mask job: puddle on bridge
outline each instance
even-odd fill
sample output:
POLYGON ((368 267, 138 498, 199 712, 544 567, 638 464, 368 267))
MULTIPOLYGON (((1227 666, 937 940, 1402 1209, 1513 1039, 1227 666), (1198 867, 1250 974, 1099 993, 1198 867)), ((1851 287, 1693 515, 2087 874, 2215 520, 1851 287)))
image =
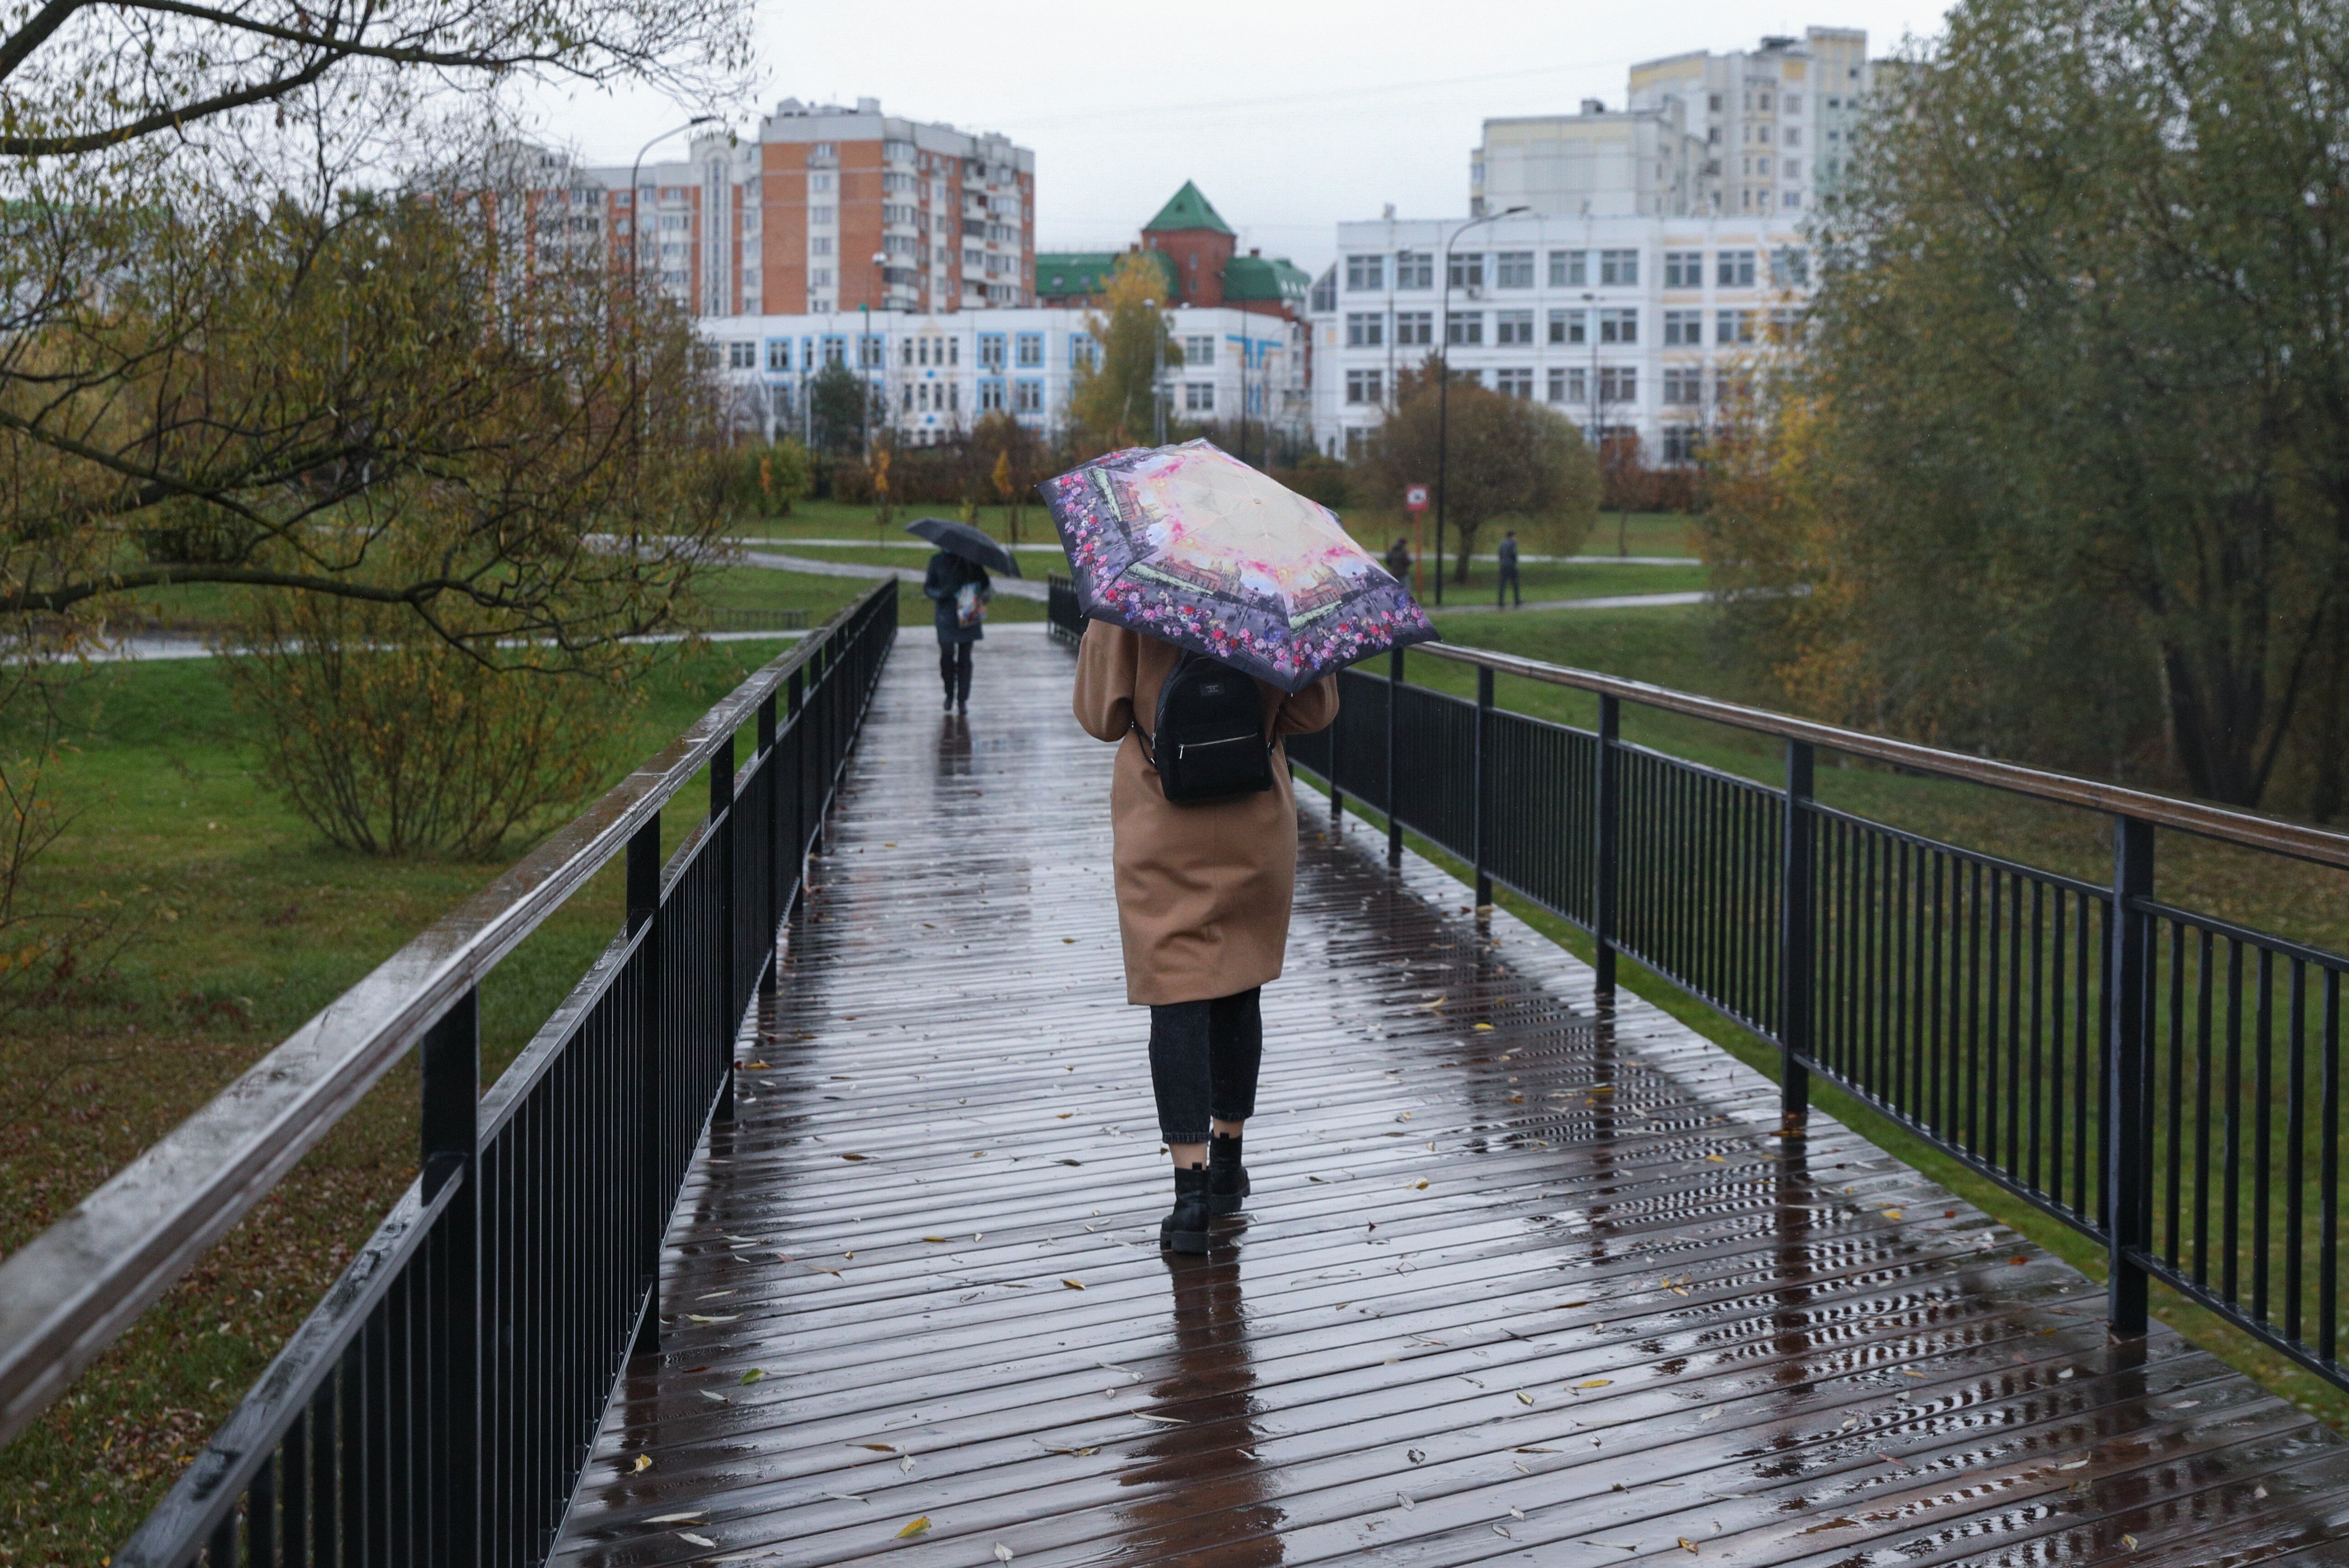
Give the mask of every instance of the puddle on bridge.
POLYGON ((664 1353, 633 1364, 554 1557, 564 1564, 940 1563, 1183 1564, 1733 1562, 1744 1564, 2349 1562, 2349 1451, 2323 1428, 2166 1330, 2137 1345, 2107 1344, 2097 1286, 1823 1118, 1806 1146, 1780 1147, 1773 1086, 1642 1003, 1599 1018, 1582 967, 1507 916, 1480 931, 1454 884, 1419 862, 1391 876, 1372 836, 1309 811, 1288 975, 1266 991, 1266 1078, 1247 1142, 1256 1197, 1205 1260, 1162 1255, 1154 1240, 1169 1186, 1153 1126, 1142 1011, 1124 1006, 1108 874, 1107 748, 1081 737, 1066 713, 1071 655, 1025 627, 987 640, 968 724, 940 716, 926 628, 904 638, 884 682, 756 1068, 688 1186, 665 1257, 664 1353))

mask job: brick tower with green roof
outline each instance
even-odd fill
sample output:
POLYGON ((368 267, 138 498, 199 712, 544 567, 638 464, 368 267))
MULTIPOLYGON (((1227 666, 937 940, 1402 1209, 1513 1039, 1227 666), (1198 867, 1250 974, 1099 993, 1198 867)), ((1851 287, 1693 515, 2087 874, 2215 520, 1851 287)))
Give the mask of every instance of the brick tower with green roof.
POLYGON ((1226 270, 1237 252, 1237 235, 1192 181, 1187 181, 1143 230, 1143 245, 1164 254, 1173 262, 1177 280, 1176 303, 1200 306, 1217 306, 1226 303, 1226 270))

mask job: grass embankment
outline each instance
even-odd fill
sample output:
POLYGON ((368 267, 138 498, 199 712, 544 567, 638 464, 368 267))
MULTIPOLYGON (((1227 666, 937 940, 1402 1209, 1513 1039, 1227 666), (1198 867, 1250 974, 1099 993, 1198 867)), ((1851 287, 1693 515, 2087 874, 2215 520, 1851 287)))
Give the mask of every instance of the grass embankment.
MULTIPOLYGON (((71 747, 51 780, 73 820, 38 867, 29 895, 43 907, 80 907, 102 896, 120 906, 112 970, 85 978, 65 1003, 0 1023, 0 1250, 19 1247, 382 959, 494 875, 499 864, 436 859, 390 862, 330 848, 264 784, 257 730, 235 710, 214 663, 191 660, 95 666, 69 692, 71 747)), ((415 1172, 413 1061, 396 1071, 273 1193, 0 1458, 0 1563, 98 1564, 123 1540, 254 1379, 415 1172)), ((622 890, 616 865, 574 899, 491 975, 481 995, 485 1081, 512 1057, 618 925, 622 890)), ((658 649, 639 705, 609 740, 611 779, 659 748, 789 642, 763 640, 658 649)), ((725 590, 749 607, 799 603, 818 623, 867 586, 854 580, 749 572, 725 590)), ((683 790, 664 818, 665 842, 674 846, 701 816, 706 783, 683 790)), ((927 614, 916 590, 907 614, 927 614)))
MULTIPOLYGON (((1820 757, 1816 794, 1826 804, 1932 838, 2101 882, 2110 879, 2111 831, 2108 819, 1959 783, 1908 776, 1848 759, 1820 757)), ((1608 612, 1529 613, 1523 616, 1445 615, 1439 622, 1447 639, 1768 707, 1772 696, 1724 658, 1707 610, 1695 607, 1608 612)), ((2349 945, 2349 875, 2162 832, 2158 839, 2158 893, 2165 901, 2337 951, 2349 945)), ((1814 1103, 1854 1130, 2100 1280, 2105 1273, 2102 1249, 1946 1156, 1847 1094, 1815 1078, 1814 1103)), ((2338 1429, 2349 1429, 2349 1396, 2292 1365, 2203 1308, 2157 1284, 2152 1294, 2158 1317, 2338 1429)), ((1763 782, 1783 783, 1783 746, 1767 737, 1627 705, 1620 716, 1624 738, 1763 782)), ((1624 961, 1620 982, 1774 1078, 1779 1074, 1775 1048, 1638 965, 1624 961)), ((1586 727, 1596 721, 1596 698, 1555 686, 1501 677, 1495 695, 1500 707, 1586 727)), ((1408 680, 1473 699, 1475 669, 1424 655, 1407 659, 1408 680)), ((1567 923, 1503 890, 1498 903, 1584 958, 1593 955, 1588 939, 1567 923)), ((1466 881, 1465 865, 1413 835, 1414 847, 1466 881)))

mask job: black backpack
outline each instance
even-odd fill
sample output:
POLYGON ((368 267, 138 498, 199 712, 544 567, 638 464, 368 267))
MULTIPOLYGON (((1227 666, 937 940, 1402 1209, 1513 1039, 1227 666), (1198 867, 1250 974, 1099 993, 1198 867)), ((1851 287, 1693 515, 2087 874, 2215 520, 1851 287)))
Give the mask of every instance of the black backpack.
POLYGON ((1161 687, 1153 735, 1142 737, 1145 752, 1160 776, 1165 799, 1175 804, 1203 803, 1269 789, 1274 786, 1269 745, 1264 738, 1264 715, 1256 682, 1241 671, 1207 656, 1186 651, 1161 687))

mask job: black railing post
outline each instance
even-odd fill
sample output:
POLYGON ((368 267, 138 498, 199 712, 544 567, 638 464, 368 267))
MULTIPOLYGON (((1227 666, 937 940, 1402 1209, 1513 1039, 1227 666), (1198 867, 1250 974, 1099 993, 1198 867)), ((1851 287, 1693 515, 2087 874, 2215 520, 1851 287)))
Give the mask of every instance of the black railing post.
POLYGON ((738 992, 735 974, 737 893, 734 861, 734 813, 735 738, 730 732, 719 743, 709 763, 709 820, 713 830, 708 851, 715 855, 717 917, 715 962, 720 1009, 719 1051, 724 1073, 715 1113, 718 1120, 731 1120, 734 1115, 735 1040, 740 1025, 743 1000, 738 992))
POLYGON ((2116 816, 2109 965, 2112 987, 2105 1068, 2107 1163, 2104 1175, 2105 1214, 2108 1238, 2108 1325, 2116 1335, 2134 1337, 2147 1332, 2147 1274, 2130 1254, 2148 1253, 2151 1246, 2152 1119, 2150 1025, 2153 1002, 2152 921, 2141 906, 2153 895, 2155 841, 2150 822, 2116 816))
POLYGON ((1807 1119, 1815 966, 1815 818, 1810 809, 1815 785, 1815 749, 1808 742, 1786 741, 1780 875, 1779 1031, 1782 1057, 1782 1132, 1798 1134, 1807 1119))
POLYGON ((772 690, 762 696, 757 710, 759 782, 766 839, 760 851, 763 873, 758 916, 761 932, 761 957, 759 987, 762 1004, 771 1003, 779 979, 775 938, 784 903, 781 802, 777 705, 772 690))
POLYGON ((1492 668, 1481 665, 1477 670, 1477 699, 1475 712, 1473 774, 1474 787, 1472 839, 1475 882, 1475 907, 1481 915, 1494 902, 1490 871, 1490 812, 1488 802, 1492 776, 1489 753, 1493 727, 1490 722, 1495 702, 1495 679, 1492 668))
POLYGON ((1619 698, 1602 694, 1599 698, 1594 789, 1594 852, 1592 920, 1597 999, 1603 1005, 1611 1005, 1615 992, 1618 865, 1619 848, 1619 770, 1617 747, 1619 732, 1619 698))
POLYGON ((803 668, 794 668, 788 679, 786 714, 790 726, 792 760, 790 863, 788 872, 792 899, 795 903, 803 881, 808 843, 805 804, 807 794, 807 726, 803 719, 803 668))
POLYGON ((431 1369, 419 1385, 434 1433, 429 1445, 434 1474, 417 1514, 427 1522, 423 1557, 460 1568, 479 1563, 479 1547, 474 1510, 479 1485, 482 1412, 478 1166, 478 1109, 480 1084, 478 992, 471 988, 425 1034, 420 1047, 422 1185, 429 1201, 453 1179, 459 1185, 435 1222, 432 1287, 431 1369))
POLYGON ((646 1303, 635 1346, 638 1354, 652 1354, 659 1351, 658 1259, 665 1218, 661 1187, 663 1026, 670 1012, 666 1004, 660 898, 661 858, 659 816, 654 813, 630 838, 626 853, 627 930, 640 940, 637 954, 639 987, 637 1027, 640 1046, 636 1111, 639 1153, 636 1212, 632 1217, 639 1289, 646 1303))
POLYGON ((1391 649, 1384 756, 1384 789, 1388 822, 1387 857, 1390 867, 1401 866, 1402 851, 1402 825, 1400 814, 1396 762, 1397 757, 1399 725, 1397 719, 1400 692, 1404 683, 1405 651, 1400 646, 1391 649))

